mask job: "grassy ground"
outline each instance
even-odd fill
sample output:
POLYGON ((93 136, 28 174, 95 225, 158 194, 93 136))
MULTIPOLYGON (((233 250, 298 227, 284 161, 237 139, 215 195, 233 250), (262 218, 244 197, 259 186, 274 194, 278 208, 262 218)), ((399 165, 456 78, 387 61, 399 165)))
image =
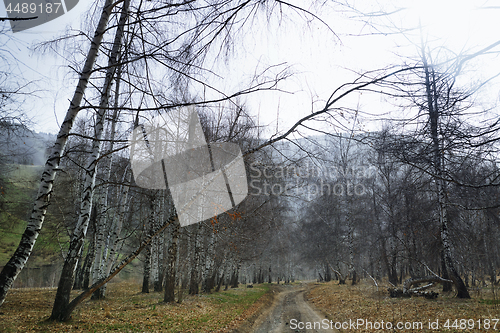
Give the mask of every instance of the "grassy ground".
MULTIPOLYGON (((7 180, 5 186, 0 189, 0 199, 2 203, 0 211, 0 266, 6 263, 10 258, 16 249, 18 245, 27 223, 37 189, 41 172, 43 168, 39 166, 19 165, 9 165, 7 174, 2 176, 7 180)), ((28 264, 32 267, 39 267, 43 265, 51 264, 59 258, 60 259, 61 246, 67 243, 68 238, 65 229, 57 226, 57 222, 49 211, 44 223, 44 227, 37 240, 28 264)))
POLYGON ((484 324, 486 319, 500 319, 500 303, 498 299, 498 289, 493 293, 491 287, 476 290, 471 292, 471 300, 463 300, 454 298, 452 293, 443 295, 437 287, 435 291, 440 293, 437 299, 430 300, 421 297, 405 298, 390 298, 385 288, 380 287, 378 293, 375 287, 367 282, 356 286, 344 285, 339 285, 335 282, 314 284, 307 297, 309 302, 326 315, 333 323, 354 321, 355 323, 358 319, 366 321, 362 325, 341 330, 341 332, 392 332, 393 330, 381 329, 377 330, 375 322, 379 323, 383 320, 386 326, 389 321, 395 327, 398 322, 408 325, 406 329, 398 331, 406 332, 498 332, 500 328, 500 321, 496 326, 496 330, 493 329, 493 322, 488 330, 483 325, 480 330, 478 319, 484 324), (439 325, 438 329, 429 329, 429 321, 435 323, 437 319, 439 325), (443 327, 449 318, 450 329, 443 327), (372 328, 365 326, 368 321, 373 323, 372 328), (473 320, 465 322, 460 323, 460 319, 473 320), (422 322, 422 328, 418 328, 418 324, 412 324, 422 322), (455 328, 452 324, 457 320, 455 328))
POLYGON ((140 284, 126 282, 108 284, 108 294, 105 300, 98 301, 86 300, 80 307, 76 309, 71 320, 66 323, 55 323, 46 321, 50 313, 55 294, 55 289, 15 289, 10 292, 5 303, 0 309, 0 332, 229 332, 260 309, 263 305, 262 297, 269 289, 268 284, 256 285, 252 288, 247 288, 243 285, 238 288, 206 295, 185 297, 181 304, 168 304, 162 303, 162 293, 140 294, 140 284))

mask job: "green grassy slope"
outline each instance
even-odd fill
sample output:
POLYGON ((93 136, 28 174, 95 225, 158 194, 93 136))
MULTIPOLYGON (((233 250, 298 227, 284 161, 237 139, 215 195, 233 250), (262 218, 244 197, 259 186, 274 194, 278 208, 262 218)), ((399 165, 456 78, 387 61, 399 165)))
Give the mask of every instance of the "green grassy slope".
MULTIPOLYGON (((27 223, 37 189, 39 180, 43 167, 41 166, 17 165, 9 165, 7 168, 8 172, 4 175, 5 185, 1 190, 2 200, 3 203, 0 210, 0 266, 3 266, 11 257, 18 245, 27 223)), ((67 236, 59 234, 57 224, 48 214, 46 217, 42 231, 36 243, 31 257, 29 263, 31 267, 35 267, 52 263, 60 258, 60 245, 67 241, 67 236)))

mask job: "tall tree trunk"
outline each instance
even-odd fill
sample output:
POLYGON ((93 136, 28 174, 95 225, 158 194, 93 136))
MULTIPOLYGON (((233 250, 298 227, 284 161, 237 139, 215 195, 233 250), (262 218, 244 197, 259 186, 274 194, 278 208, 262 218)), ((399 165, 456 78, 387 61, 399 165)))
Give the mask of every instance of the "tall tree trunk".
POLYGON ((108 106, 112 82, 115 74, 117 59, 120 49, 124 30, 124 26, 128 16, 128 7, 130 0, 125 0, 123 6, 115 36, 112 50, 108 62, 108 66, 101 95, 99 107, 96 116, 94 139, 92 147, 92 153, 90 157, 86 168, 84 192, 82 198, 80 213, 79 218, 72 235, 68 252, 62 270, 50 320, 62 320, 62 317, 65 312, 69 302, 71 288, 74 282, 74 273, 86 234, 92 209, 92 200, 94 192, 95 181, 103 134, 106 107, 108 106))
POLYGON ((349 213, 348 216, 348 237, 349 259, 349 275, 350 273, 352 279, 351 283, 352 285, 356 285, 357 281, 357 276, 355 267, 354 262, 354 240, 353 242, 354 236, 354 232, 351 217, 349 213))
MULTIPOLYGON (((123 226, 123 222, 127 214, 127 210, 129 211, 128 216, 129 221, 131 221, 133 216, 133 210, 129 208, 132 207, 132 203, 128 203, 129 201, 128 193, 131 186, 121 185, 120 196, 118 200, 119 208, 117 216, 112 217, 114 222, 111 233, 112 232, 111 236, 109 253, 106 264, 107 266, 105 271, 107 276, 109 274, 118 257, 118 250, 122 240, 120 237, 122 230, 123 226)), ((128 167, 127 167, 122 178, 122 183, 125 182, 130 183, 131 177, 131 173, 128 167)))
POLYGON ((71 314, 76 307, 84 300, 90 296, 96 290, 111 280, 115 276, 125 267, 137 257, 151 241, 153 237, 157 235, 164 230, 172 223, 178 221, 178 217, 177 214, 173 214, 160 228, 154 230, 154 232, 143 240, 136 250, 123 259, 118 265, 113 268, 108 276, 93 283, 91 287, 80 294, 74 299, 70 302, 68 306, 64 312, 61 316, 61 321, 66 321, 70 318, 71 314))
MULTIPOLYGON (((446 264, 443 250, 441 250, 441 263, 442 275, 443 279, 449 280, 450 279, 447 268, 446 269, 446 264)), ((452 284, 449 282, 444 282, 442 291, 444 292, 448 292, 452 290, 452 284)))
MULTIPOLYGON (((99 215, 94 232, 95 242, 95 253, 93 266, 92 270, 93 274, 93 281, 95 281, 102 277, 102 269, 101 264, 103 259, 104 251, 104 233, 106 232, 106 228, 105 224, 106 222, 105 211, 105 203, 99 202, 95 210, 100 210, 99 215)), ((102 287, 93 294, 92 299, 101 299, 105 296, 102 293, 102 287)), ((103 190, 101 187, 100 189, 101 193, 103 190)))
MULTIPOLYGON (((141 293, 149 293, 149 283, 150 281, 153 251, 153 246, 155 239, 154 237, 151 242, 146 246, 146 250, 144 263, 143 278, 142 288, 141 293)), ((147 235, 153 234, 152 233, 155 229, 156 225, 155 224, 155 216, 156 210, 155 201, 155 197, 153 194, 150 201, 150 214, 148 222, 150 224, 146 227, 148 228, 147 235)))
MULTIPOLYGON (((155 292, 163 292, 164 264, 164 242, 165 234, 161 233, 154 239, 153 244, 154 248, 153 255, 153 275, 152 273, 153 281, 153 288, 155 292)), ((155 225, 155 228, 162 224, 162 217, 157 215, 154 221, 155 225)), ((158 204, 157 202, 159 212, 163 211, 162 206, 165 200, 159 200, 158 204)))
POLYGON ((215 292, 219 292, 223 283, 225 276, 224 271, 223 269, 222 274, 220 277, 218 277, 217 285, 215 289, 215 292))
POLYGON ((75 273, 75 280, 73 285, 73 289, 81 289, 83 281, 83 276, 84 262, 82 265, 82 258, 84 250, 85 244, 84 244, 80 255, 78 259, 78 262, 77 267, 75 273))
POLYGON ((163 290, 164 264, 163 266, 164 257, 163 259, 164 245, 164 235, 163 233, 157 236, 155 247, 155 251, 154 253, 155 259, 154 266, 155 268, 153 276, 153 287, 155 292, 162 292, 163 290))
MULTIPOLYGON (((209 241, 207 247, 205 259, 205 268, 204 277, 202 285, 203 292, 209 293, 214 286, 214 275, 212 271, 215 264, 214 262, 215 244, 216 239, 215 228, 210 235, 209 241)), ((211 227, 207 228, 212 231, 211 227)))
POLYGON ((195 295, 199 293, 199 278, 200 244, 200 240, 201 236, 200 233, 202 224, 200 222, 194 229, 196 230, 194 234, 193 247, 194 247, 193 252, 193 256, 192 260, 190 281, 189 290, 189 295, 195 295))
POLYGON ((164 294, 164 302, 175 302, 175 294, 176 268, 177 256, 178 242, 180 227, 180 223, 174 223, 173 227, 172 236, 172 241, 169 247, 168 251, 168 255, 166 273, 165 289, 164 294))
POLYGON ((6 296, 14 281, 26 263, 30 255, 43 224, 48 205, 50 204, 50 199, 56 172, 59 168, 60 159, 66 146, 67 139, 80 108, 81 102, 91 75, 92 71, 106 28, 113 6, 113 0, 106 0, 91 45, 70 105, 60 129, 55 143, 45 165, 36 199, 26 228, 22 236, 20 243, 15 252, 0 274, 0 307, 4 302, 6 296))
POLYGON ((444 162, 439 135, 439 118, 438 93, 436 87, 434 69, 427 64, 425 49, 422 45, 422 57, 424 65, 426 93, 430 124, 431 137, 433 145, 433 161, 435 174, 434 179, 437 189, 439 209, 439 218, 441 226, 441 238, 445 265, 449 275, 457 290, 457 298, 471 298, 463 281, 457 271, 454 264, 451 249, 451 243, 449 235, 448 215, 447 206, 448 201, 445 189, 445 183, 443 179, 444 162))
POLYGON ((146 248, 145 258, 144 263, 143 277, 142 288, 141 292, 144 293, 149 293, 149 285, 151 266, 151 244, 149 244, 146 248))
POLYGON ((90 281, 91 268, 93 259, 93 255, 92 257, 94 245, 94 241, 92 240, 89 246, 87 255, 86 256, 83 264, 82 271, 82 280, 81 289, 87 289, 89 285, 90 281))
POLYGON ((385 238, 381 236, 380 240, 381 244, 380 252, 381 250, 382 260, 383 262, 386 267, 389 282, 393 285, 396 286, 398 283, 398 278, 397 273, 393 267, 389 262, 387 254, 386 247, 385 238))
MULTIPOLYGON (((121 228, 120 224, 121 220, 117 215, 115 209, 111 215, 108 205, 110 190, 109 182, 112 174, 113 158, 113 154, 110 154, 104 164, 103 171, 104 177, 103 181, 104 185, 101 191, 102 196, 99 201, 101 209, 99 214, 100 218, 97 241, 97 251, 98 255, 94 258, 94 281, 106 276, 112 267, 109 267, 111 259, 114 255, 114 245, 115 236, 121 232, 121 228)), ((119 98, 121 75, 121 65, 116 69, 116 83, 114 97, 114 110, 111 119, 111 125, 108 133, 109 144, 108 151, 112 152, 114 148, 114 143, 116 127, 116 123, 118 119, 119 109, 119 98)), ((105 297, 106 285, 104 285, 93 294, 92 299, 101 299, 105 297)), ((122 190, 120 193, 119 203, 123 198, 123 187, 125 187, 125 198, 129 187, 122 185, 122 190)), ((128 168, 126 168, 122 180, 122 184, 126 176, 128 168)), ((120 211, 127 205, 119 204, 120 211)))
POLYGON ((95 255, 96 251, 95 250, 96 236, 95 232, 96 226, 96 211, 93 211, 92 214, 91 223, 92 227, 94 230, 87 255, 84 263, 83 276, 83 280, 82 289, 88 289, 92 272, 92 268, 95 255))

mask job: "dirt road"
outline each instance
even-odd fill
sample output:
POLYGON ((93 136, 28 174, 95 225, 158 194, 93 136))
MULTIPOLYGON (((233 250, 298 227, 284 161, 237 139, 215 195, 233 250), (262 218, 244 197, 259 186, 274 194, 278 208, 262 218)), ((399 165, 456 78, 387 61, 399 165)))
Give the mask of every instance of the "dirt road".
POLYGON ((252 326, 251 332, 256 333, 306 332, 308 333, 317 332, 326 333, 338 331, 325 328, 328 321, 325 317, 313 309, 304 299, 304 294, 306 290, 306 285, 285 285, 280 288, 280 293, 276 296, 272 306, 261 314, 252 326))

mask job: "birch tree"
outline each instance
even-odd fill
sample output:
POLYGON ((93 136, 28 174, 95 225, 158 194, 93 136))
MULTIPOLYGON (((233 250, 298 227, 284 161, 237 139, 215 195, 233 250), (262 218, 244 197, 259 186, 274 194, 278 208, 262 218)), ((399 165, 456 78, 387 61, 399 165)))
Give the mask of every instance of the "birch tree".
MULTIPOLYGON (((499 185, 484 179, 476 183, 461 180, 456 171, 463 168, 469 156, 477 154, 489 134, 498 131, 496 121, 482 127, 473 124, 473 119, 466 114, 467 110, 476 107, 473 103, 474 96, 478 91, 477 87, 465 86, 459 87, 457 82, 467 61, 479 56, 499 44, 492 44, 476 53, 469 55, 454 55, 444 61, 439 62, 432 57, 446 53, 442 47, 431 53, 428 45, 422 41, 419 48, 421 68, 415 72, 415 77, 402 79, 400 85, 396 84, 394 96, 407 96, 411 102, 411 106, 419 110, 415 123, 418 128, 410 136, 407 131, 400 138, 395 140, 392 152, 397 151, 402 161, 429 175, 435 195, 436 209, 435 213, 439 228, 440 241, 437 260, 442 259, 442 275, 452 280, 459 298, 470 298, 466 285, 461 276, 459 269, 463 264, 458 259, 459 249, 455 248, 460 234, 458 230, 461 226, 456 207, 466 207, 457 203, 461 200, 448 189, 454 184, 463 188, 479 188, 499 185)), ((485 114, 486 111, 482 110, 478 113, 485 114)))
MULTIPOLYGON (((436 185, 439 208, 439 219, 441 226, 441 238, 443 249, 444 262, 449 275, 457 290, 457 297, 462 298, 470 298, 468 291, 455 266, 454 260, 451 248, 451 241, 449 232, 448 201, 446 193, 446 185, 443 179, 444 174, 443 169, 445 168, 443 150, 443 140, 440 138, 439 129, 443 110, 438 109, 444 105, 453 105, 455 102, 447 100, 440 104, 439 98, 443 95, 437 90, 438 82, 436 82, 436 73, 432 65, 428 64, 427 59, 426 50, 422 46, 422 60, 424 65, 425 81, 425 90, 430 126, 430 134, 432 141, 432 156, 434 171, 434 180, 436 185)), ((450 85, 449 89, 453 88, 450 85)))
MULTIPOLYGON (((100 213, 102 223, 96 228, 97 237, 96 238, 97 248, 101 247, 98 257, 99 259, 94 262, 95 266, 94 271, 95 275, 94 280, 103 277, 110 271, 116 260, 118 254, 123 221, 127 209, 130 209, 127 204, 130 185, 131 173, 128 160, 119 185, 116 192, 116 202, 113 210, 109 206, 111 193, 112 189, 110 185, 112 171, 118 169, 113 167, 114 160, 113 155, 116 126, 119 108, 118 107, 120 79, 120 68, 118 68, 115 93, 115 107, 111 121, 109 140, 108 156, 108 160, 103 171, 103 179, 102 181, 104 185, 101 189, 102 196, 99 201, 100 213)), ((105 285, 93 296, 98 299, 105 297, 105 285)))
POLYGON ((112 49, 109 55, 108 67, 101 93, 99 107, 96 113, 96 117, 94 129, 94 139, 91 154, 87 163, 79 217, 70 241, 70 245, 61 274, 51 316, 51 320, 59 320, 69 302, 70 293, 74 283, 76 267, 81 253, 89 223, 92 209, 95 181, 101 149, 106 110, 109 105, 109 100, 111 92, 111 86, 115 76, 116 66, 122 43, 124 27, 126 21, 128 17, 128 7, 131 0, 124 0, 120 15, 118 26, 116 30, 112 49))
POLYGON ((164 302, 175 302, 175 296, 176 278, 178 277, 177 268, 178 242, 179 241, 180 225, 177 220, 175 221, 172 228, 171 237, 171 242, 168 248, 168 254, 166 264, 166 276, 164 294, 164 302))
POLYGON ((59 165, 61 156, 64 151, 66 145, 67 139, 77 115, 80 110, 81 102, 91 75, 93 73, 93 69, 112 9, 117 3, 110 0, 106 0, 104 4, 96 30, 93 38, 72 99, 68 110, 57 136, 57 139, 47 160, 42 176, 37 196, 25 231, 22 236, 20 243, 15 252, 0 274, 0 306, 2 305, 9 290, 18 275, 23 268, 30 255, 34 245, 42 227, 47 209, 50 202, 50 198, 53 184, 59 165))

